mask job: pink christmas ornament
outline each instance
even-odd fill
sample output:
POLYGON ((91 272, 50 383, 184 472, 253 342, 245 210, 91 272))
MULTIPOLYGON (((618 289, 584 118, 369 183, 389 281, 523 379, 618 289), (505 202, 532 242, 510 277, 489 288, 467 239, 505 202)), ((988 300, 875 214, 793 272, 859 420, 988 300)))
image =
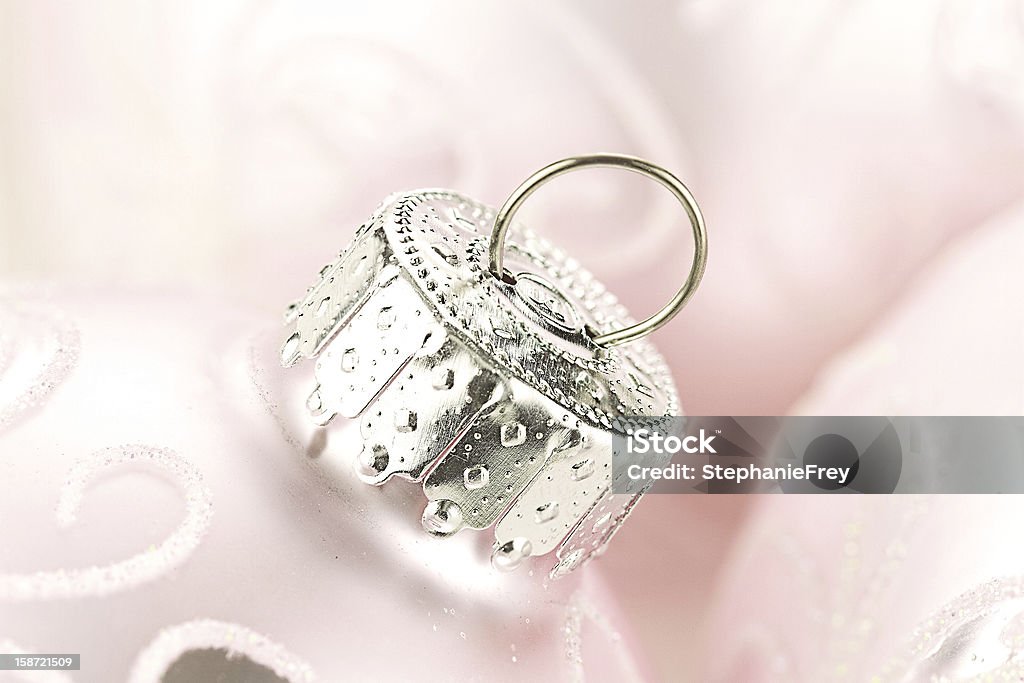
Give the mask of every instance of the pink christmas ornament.
POLYGON ((469 534, 441 541, 421 532, 415 487, 368 488, 353 476, 348 461, 359 450, 357 424, 327 434, 302 416, 307 380, 279 368, 277 326, 260 333, 259 320, 222 302, 158 293, 135 296, 60 290, 46 296, 18 288, 3 296, 3 415, 17 415, 2 426, 0 454, 4 483, 0 506, 7 550, 0 565, 0 635, 23 652, 81 651, 82 671, 62 673, 67 681, 156 681, 173 667, 168 680, 199 680, 232 664, 291 681, 492 679, 637 680, 641 671, 608 595, 592 570, 551 584, 540 569, 505 575, 489 567, 487 544, 469 534))

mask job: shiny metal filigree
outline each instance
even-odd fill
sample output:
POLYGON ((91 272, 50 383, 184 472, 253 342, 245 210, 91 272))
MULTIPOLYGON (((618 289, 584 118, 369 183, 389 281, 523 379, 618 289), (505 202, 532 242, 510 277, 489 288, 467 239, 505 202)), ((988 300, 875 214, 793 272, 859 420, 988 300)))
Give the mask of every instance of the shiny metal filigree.
POLYGON ((427 501, 421 522, 427 532, 445 537, 464 529, 494 528, 493 565, 512 570, 528 557, 557 553, 552 576, 563 575, 599 554, 634 506, 638 496, 612 493, 612 435, 627 430, 633 416, 678 415, 677 394, 663 359, 646 340, 609 348, 594 342, 594 337, 633 323, 621 305, 590 274, 552 245, 516 224, 508 231, 503 268, 511 277, 497 279, 488 270, 489 236, 496 212, 453 192, 431 190, 393 196, 386 200, 338 259, 321 270, 319 279, 287 313, 288 331, 281 358, 286 367, 303 358, 315 358, 316 385, 306 404, 316 423, 325 425, 337 415, 360 418, 364 445, 354 467, 365 482, 378 486, 394 476, 422 482, 427 501))

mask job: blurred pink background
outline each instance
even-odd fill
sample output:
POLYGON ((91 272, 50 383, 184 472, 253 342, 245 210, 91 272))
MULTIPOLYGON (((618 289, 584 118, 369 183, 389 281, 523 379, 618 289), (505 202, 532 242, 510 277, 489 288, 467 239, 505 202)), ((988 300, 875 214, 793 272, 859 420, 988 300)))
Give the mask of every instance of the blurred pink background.
MULTIPOLYGON (((402 188, 449 187, 497 205, 530 171, 564 156, 601 150, 637 154, 675 171, 693 191, 707 219, 711 249, 706 278, 689 307, 653 338, 672 366, 685 410, 692 414, 1021 414, 1024 406, 1024 2, 1014 0, 825 1, 680 0, 621 3, 576 1, 549 3, 108 2, 102 4, 6 3, 0 6, 0 271, 4 280, 180 293, 226 301, 253 318, 274 320, 384 196, 402 188)), ((927 672, 982 673, 993 669, 913 669, 903 656, 914 630, 937 608, 992 578, 1023 575, 1018 500, 947 497, 927 501, 653 496, 644 501, 600 564, 661 680, 867 680, 891 664, 893 681, 927 672), (871 594, 868 607, 849 597, 871 594)), ((689 265, 691 244, 679 209, 660 188, 628 175, 597 171, 571 176, 538 194, 523 211, 524 221, 580 258, 637 314, 652 312, 673 292, 689 265)), ((1023 665, 1020 643, 975 667, 1023 665)), ((1003 625, 1021 622, 1019 604, 1003 625)))

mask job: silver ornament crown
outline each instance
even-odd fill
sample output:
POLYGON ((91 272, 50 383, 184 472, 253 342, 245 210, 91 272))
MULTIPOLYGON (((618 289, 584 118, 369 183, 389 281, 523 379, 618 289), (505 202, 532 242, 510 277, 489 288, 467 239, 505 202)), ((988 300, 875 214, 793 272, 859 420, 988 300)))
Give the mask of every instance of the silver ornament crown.
POLYGON ((390 196, 358 230, 351 245, 321 271, 316 282, 286 313, 288 333, 280 354, 285 367, 303 358, 315 358, 316 385, 306 403, 312 418, 324 426, 337 415, 360 418, 364 446, 355 463, 359 478, 377 486, 395 476, 422 483, 427 500, 421 521, 426 532, 447 537, 465 528, 494 530, 493 566, 512 570, 528 557, 556 553, 552 577, 563 576, 602 552, 641 496, 612 492, 612 436, 625 433, 636 417, 674 416, 680 412, 675 388, 663 358, 648 342, 637 339, 668 320, 687 300, 700 279, 706 257, 706 238, 700 213, 685 187, 665 170, 633 157, 597 155, 564 160, 539 171, 522 185, 499 212, 452 191, 426 190, 390 196), (665 310, 637 324, 599 281, 559 249, 510 220, 518 206, 547 179, 584 166, 620 166, 656 178, 676 194, 691 217, 698 252, 689 280, 665 310))

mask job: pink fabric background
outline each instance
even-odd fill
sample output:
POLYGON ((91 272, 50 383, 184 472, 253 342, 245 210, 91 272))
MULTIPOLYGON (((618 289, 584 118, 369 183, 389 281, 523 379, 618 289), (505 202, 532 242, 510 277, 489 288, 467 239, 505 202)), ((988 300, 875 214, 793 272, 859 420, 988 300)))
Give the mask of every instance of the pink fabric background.
MULTIPOLYGON (((131 291, 152 298, 169 291, 218 302, 246 320, 272 322, 385 194, 400 189, 444 185, 496 204, 526 175, 554 158, 593 151, 627 152, 650 158, 677 172, 696 194, 709 225, 710 258, 704 283, 691 305, 654 339, 671 364, 689 414, 1019 414, 1024 408, 1024 312, 1021 307, 1024 228, 1024 10, 1019 0, 797 3, 690 0, 681 2, 461 4, 457 3, 107 3, 102 6, 25 3, 0 7, 0 272, 7 281, 131 291)), ((902 654, 915 626, 957 595, 993 577, 1024 574, 1018 549, 1020 505, 1015 498, 929 500, 927 522, 902 527, 903 504, 774 498, 667 499, 646 500, 600 564, 657 676, 665 680, 830 680, 866 680, 902 654), (865 566, 843 573, 851 523, 859 558, 899 544, 901 560, 857 649, 826 626, 849 615, 844 596, 873 578, 865 566), (809 582, 820 586, 821 610, 794 609, 809 582)), ((595 171, 544 189, 523 212, 527 222, 578 256, 638 314, 653 311, 673 291, 688 265, 690 245, 672 201, 637 178, 595 171)))

